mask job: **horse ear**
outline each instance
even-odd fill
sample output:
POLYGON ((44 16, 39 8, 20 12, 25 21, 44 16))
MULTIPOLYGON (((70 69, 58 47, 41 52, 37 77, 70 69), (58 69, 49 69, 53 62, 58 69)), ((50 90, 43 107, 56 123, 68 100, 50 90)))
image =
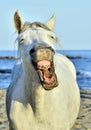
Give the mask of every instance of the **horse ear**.
POLYGON ((53 30, 56 18, 55 12, 51 18, 50 18, 46 24, 46 25, 49 29, 53 30))
POLYGON ((23 25, 22 19, 21 18, 17 10, 14 15, 14 22, 15 28, 18 33, 20 33, 21 29, 23 25))

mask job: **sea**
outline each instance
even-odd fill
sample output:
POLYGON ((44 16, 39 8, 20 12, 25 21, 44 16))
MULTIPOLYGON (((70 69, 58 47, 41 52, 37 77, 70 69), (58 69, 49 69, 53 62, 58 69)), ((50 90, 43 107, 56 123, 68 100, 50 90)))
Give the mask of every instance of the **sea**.
MULTIPOLYGON (((57 50, 58 53, 68 56, 69 58, 73 63, 76 69, 77 79, 78 84, 79 88, 86 89, 91 89, 91 50, 57 50)), ((0 51, 0 87, 1 89, 8 88, 9 85, 11 81, 12 77, 12 70, 18 59, 14 58, 8 58, 6 57, 14 56, 18 56, 18 52, 16 51, 7 51, 3 50, 5 51, 0 51)))

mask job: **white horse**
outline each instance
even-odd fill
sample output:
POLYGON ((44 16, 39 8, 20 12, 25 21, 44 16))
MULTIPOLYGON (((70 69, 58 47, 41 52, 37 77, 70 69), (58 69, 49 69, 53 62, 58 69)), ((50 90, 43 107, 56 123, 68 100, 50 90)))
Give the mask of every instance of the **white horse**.
POLYGON ((64 56, 60 54, 56 54, 54 49, 53 44, 57 39, 55 35, 52 30, 54 25, 55 19, 55 18, 54 14, 46 24, 43 24, 39 22, 30 23, 28 22, 23 23, 20 16, 18 12, 16 11, 14 15, 14 20, 16 31, 18 32, 18 36, 17 40, 18 40, 20 54, 21 56, 21 60, 15 65, 13 73, 13 78, 9 88, 8 87, 7 96, 7 113, 9 121, 10 126, 10 130, 70 130, 72 127, 77 117, 79 111, 80 101, 79 89, 76 80, 76 74, 75 69, 71 61, 64 56))

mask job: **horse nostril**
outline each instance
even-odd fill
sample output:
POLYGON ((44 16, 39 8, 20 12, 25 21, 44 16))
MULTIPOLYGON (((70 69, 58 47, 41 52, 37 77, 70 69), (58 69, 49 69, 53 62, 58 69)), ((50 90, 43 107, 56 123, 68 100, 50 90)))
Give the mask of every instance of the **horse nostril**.
POLYGON ((35 52, 35 49, 34 48, 30 50, 29 53, 30 55, 35 52))

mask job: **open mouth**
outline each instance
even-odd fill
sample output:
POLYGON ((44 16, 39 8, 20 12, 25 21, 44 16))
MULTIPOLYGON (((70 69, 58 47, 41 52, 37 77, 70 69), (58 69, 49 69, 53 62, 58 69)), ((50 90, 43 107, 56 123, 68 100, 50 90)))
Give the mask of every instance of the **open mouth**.
POLYGON ((52 63, 50 61, 46 60, 42 60, 38 62, 37 65, 38 70, 37 71, 39 75, 39 76, 44 88, 48 90, 52 89, 53 88, 58 86, 56 85, 58 85, 56 76, 54 72, 54 68, 52 63))
POLYGON ((53 60, 53 52, 51 50, 47 49, 43 49, 45 48, 41 49, 40 49, 34 53, 32 53, 31 57, 32 55, 32 62, 38 74, 42 85, 46 90, 50 90, 58 86, 57 78, 55 72, 55 70, 53 60))

